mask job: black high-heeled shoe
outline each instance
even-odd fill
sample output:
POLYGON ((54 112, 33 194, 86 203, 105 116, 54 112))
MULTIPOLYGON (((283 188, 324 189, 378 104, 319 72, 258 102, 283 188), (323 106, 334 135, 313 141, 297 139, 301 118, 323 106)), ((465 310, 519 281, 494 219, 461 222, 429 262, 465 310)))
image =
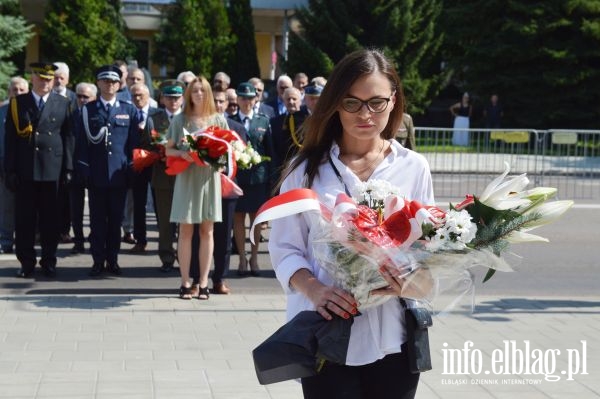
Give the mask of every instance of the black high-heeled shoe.
POLYGON ((210 295, 209 296, 209 291, 208 286, 204 287, 200 287, 199 292, 197 298, 200 300, 208 300, 210 295))

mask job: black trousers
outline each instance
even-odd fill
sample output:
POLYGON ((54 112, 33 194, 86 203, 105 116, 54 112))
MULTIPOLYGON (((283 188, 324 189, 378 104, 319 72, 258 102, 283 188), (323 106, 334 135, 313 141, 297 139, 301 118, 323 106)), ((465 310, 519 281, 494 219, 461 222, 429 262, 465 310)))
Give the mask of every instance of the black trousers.
POLYGON ((151 178, 152 168, 146 168, 139 173, 135 173, 132 184, 133 200, 134 236, 136 243, 143 245, 147 245, 146 205, 148 197, 148 189, 151 178))
POLYGON ((39 226, 41 250, 41 257, 40 264, 43 268, 48 267, 55 267, 57 262, 56 255, 58 243, 58 185, 56 181, 46 182, 23 181, 19 184, 15 196, 15 252, 23 270, 27 273, 32 272, 36 265, 35 236, 39 226))
POLYGON ((304 398, 309 399, 414 399, 419 379, 419 374, 411 374, 404 344, 402 348, 403 352, 389 355, 371 364, 360 366, 349 366, 326 363, 319 375, 302 379, 304 398))
POLYGON ((115 188, 111 187, 95 188, 91 187, 88 189, 89 197, 90 221, 91 234, 90 235, 90 248, 94 263, 101 263, 116 264, 121 243, 121 224, 123 219, 125 202, 127 191, 126 187, 121 187, 115 188))
POLYGON ((84 245, 85 239, 83 229, 83 224, 85 200, 85 186, 82 184, 74 183, 69 188, 71 222, 74 236, 72 241, 77 245, 84 245))
MULTIPOLYGON (((228 275, 231 254, 232 240, 233 217, 237 199, 230 199, 222 198, 222 222, 214 223, 214 250, 213 254, 214 264, 214 269, 211 278, 213 286, 221 282, 228 275)), ((199 235, 199 226, 195 225, 192 240, 192 253, 190 275, 196 284, 199 280, 199 262, 198 255, 200 238, 199 235)))
POLYGON ((68 186, 64 182, 59 182, 58 187, 58 213, 59 217, 58 224, 58 233, 61 235, 69 235, 71 228, 70 197, 70 191, 68 186))

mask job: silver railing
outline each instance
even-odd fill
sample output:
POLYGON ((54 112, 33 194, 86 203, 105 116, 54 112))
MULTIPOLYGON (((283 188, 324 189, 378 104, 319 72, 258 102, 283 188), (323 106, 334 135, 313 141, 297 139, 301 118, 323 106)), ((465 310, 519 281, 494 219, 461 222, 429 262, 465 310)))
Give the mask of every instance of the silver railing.
POLYGON ((511 167, 511 174, 527 173, 532 185, 557 187, 559 198, 583 199, 595 201, 600 199, 600 131, 593 130, 538 130, 516 129, 470 129, 462 131, 463 139, 460 146, 453 142, 454 128, 438 128, 416 127, 416 150, 427 158, 432 172, 436 198, 458 199, 468 193, 479 194, 493 178, 503 172, 506 161, 511 167), (465 133, 468 137, 468 143, 464 143, 465 133))

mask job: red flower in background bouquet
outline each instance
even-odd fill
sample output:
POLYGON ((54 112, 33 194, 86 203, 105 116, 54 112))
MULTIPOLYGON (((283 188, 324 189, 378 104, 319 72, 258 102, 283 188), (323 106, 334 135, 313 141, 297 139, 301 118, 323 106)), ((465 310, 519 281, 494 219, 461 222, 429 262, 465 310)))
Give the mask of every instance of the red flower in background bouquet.
POLYGON ((269 159, 259 155, 248 145, 242 139, 235 131, 224 129, 217 126, 210 126, 193 133, 190 133, 184 129, 184 136, 182 140, 182 147, 188 150, 193 159, 191 163, 180 157, 167 157, 167 165, 166 174, 175 175, 184 171, 193 163, 199 166, 209 166, 220 172, 222 191, 223 197, 232 197, 242 195, 243 191, 233 182, 238 167, 246 169, 251 167, 255 164, 269 159))
POLYGON ((139 173, 144 169, 151 166, 158 161, 165 158, 165 146, 167 141, 164 134, 159 133, 156 129, 152 129, 150 133, 150 141, 151 149, 148 150, 139 148, 133 149, 133 170, 139 173))

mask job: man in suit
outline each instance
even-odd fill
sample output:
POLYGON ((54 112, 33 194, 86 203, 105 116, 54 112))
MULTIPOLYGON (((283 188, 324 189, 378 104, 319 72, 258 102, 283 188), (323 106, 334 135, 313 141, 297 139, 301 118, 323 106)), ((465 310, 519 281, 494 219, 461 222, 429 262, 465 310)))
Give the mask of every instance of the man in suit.
POLYGON ((275 112, 275 116, 281 115, 287 113, 283 96, 284 91, 288 88, 293 87, 293 83, 291 78, 286 75, 282 75, 278 78, 276 88, 277 92, 277 96, 271 100, 267 101, 267 104, 273 108, 275 112))
POLYGON ((114 275, 121 275, 121 270, 117 260, 121 242, 120 231, 127 188, 132 178, 132 152, 139 139, 138 124, 136 109, 132 104, 117 100, 117 93, 122 75, 121 69, 113 65, 106 65, 99 68, 96 73, 100 96, 98 100, 86 104, 82 111, 82 119, 83 133, 77 136, 84 138, 78 154, 79 158, 77 164, 83 176, 87 177, 88 181, 90 216, 90 247, 93 260, 93 265, 90 272, 90 276, 99 276, 105 268, 114 275))
POLYGON ((15 194, 6 187, 5 182, 4 160, 5 152, 5 122, 9 109, 10 99, 22 94, 28 93, 29 89, 29 85, 27 81, 18 75, 10 79, 8 90, 8 101, 0 107, 0 244, 1 246, 0 251, 3 253, 13 253, 14 249, 15 211, 15 194))
POLYGON ((260 113, 266 115, 270 119, 275 117, 275 113, 274 109, 270 106, 264 103, 263 99, 264 89, 264 83, 261 79, 257 77, 252 77, 248 82, 252 84, 255 88, 257 95, 256 102, 253 109, 255 113, 260 113))
POLYGON ((54 73, 57 68, 54 64, 39 62, 30 65, 32 73, 32 91, 18 96, 11 100, 9 113, 5 125, 5 166, 7 188, 15 192, 16 209, 15 232, 16 253, 21 266, 16 276, 24 278, 32 276, 37 261, 34 247, 36 228, 39 228, 41 248, 41 266, 47 276, 54 277, 56 273, 56 253, 58 242, 58 184, 61 179, 70 180, 73 167, 72 153, 73 139, 71 132, 69 100, 52 92, 54 73))
POLYGON ((284 90, 283 97, 287 112, 288 113, 277 116, 271 120, 274 152, 272 160, 276 181, 278 179, 287 161, 295 155, 301 146, 302 138, 298 131, 300 127, 308 115, 307 109, 301 106, 301 94, 294 86, 284 90))
MULTIPOLYGON (((70 212, 69 189, 63 182, 59 182, 58 196, 59 216, 59 243, 71 243, 72 241, 70 235, 71 223, 70 212)), ((77 108, 77 99, 75 93, 68 88, 70 72, 68 65, 63 62, 54 62, 54 64, 57 68, 54 77, 54 84, 53 91, 58 94, 68 99, 70 103, 70 110, 72 115, 77 108)))
MULTIPOLYGON (((85 248, 84 244, 85 240, 83 229, 83 222, 85 202, 85 191, 87 184, 86 179, 79 173, 78 168, 75 168, 72 181, 69 187, 69 194, 71 223, 73 230, 73 241, 74 245, 71 250, 71 254, 85 253, 85 248)), ((97 94, 97 88, 95 84, 84 82, 80 82, 76 87, 77 107, 72 115, 72 130, 75 137, 75 146, 74 159, 78 159, 79 146, 86 137, 78 137, 78 135, 83 134, 81 115, 81 109, 89 102, 96 100, 97 94)))
MULTIPOLYGON (((152 173, 152 168, 147 168, 139 172, 134 173, 133 177, 132 186, 134 237, 136 243, 129 251, 133 253, 144 253, 147 245, 146 205, 148 198, 148 190, 152 173)), ((157 108, 151 107, 149 103, 150 94, 147 86, 142 83, 137 83, 130 86, 130 90, 133 104, 136 108, 140 138, 148 133, 145 132, 147 126, 150 132, 154 129, 153 120, 149 118, 149 115, 155 113, 157 108)))

